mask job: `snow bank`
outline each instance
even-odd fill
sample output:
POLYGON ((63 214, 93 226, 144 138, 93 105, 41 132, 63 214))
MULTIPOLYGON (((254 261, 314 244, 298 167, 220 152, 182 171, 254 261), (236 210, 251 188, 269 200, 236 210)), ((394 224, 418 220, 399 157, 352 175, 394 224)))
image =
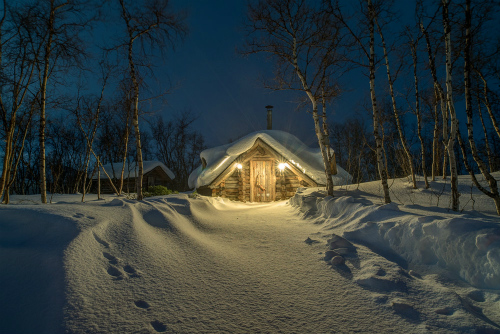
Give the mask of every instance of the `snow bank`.
POLYGON ((420 214, 404 211, 405 207, 394 203, 383 205, 375 205, 350 196, 334 198, 312 189, 300 188, 295 196, 290 199, 290 204, 308 215, 316 214, 319 219, 323 219, 328 229, 341 229, 344 237, 350 240, 364 245, 396 261, 406 261, 411 265, 435 265, 453 272, 472 285, 481 288, 500 289, 500 224, 497 218, 462 214, 451 214, 446 217, 431 208, 422 209, 420 214))
POLYGON ((63 258, 66 247, 76 236, 79 231, 76 223, 71 219, 44 211, 41 206, 25 208, 2 206, 0 214, 0 333, 64 333, 60 326, 63 320, 63 308, 65 301, 64 287, 65 283, 63 258))
MULTIPOLYGON (((143 174, 147 173, 152 170, 158 166, 163 169, 170 179, 174 179, 175 177, 174 173, 167 167, 162 163, 158 161, 143 161, 143 174)), ((115 162, 117 163, 103 165, 103 167, 111 178, 115 177, 118 178, 121 172, 122 164, 121 162, 115 162)), ((136 163, 130 164, 128 162, 125 164, 124 177, 137 177, 138 167, 136 163)), ((100 179, 107 179, 107 176, 103 173, 101 173, 100 179)), ((97 175, 93 175, 93 179, 97 179, 97 175)))
MULTIPOLYGON (((319 184, 326 184, 326 180, 323 161, 319 148, 315 149, 309 148, 296 137, 286 132, 277 130, 266 130, 251 133, 244 137, 232 143, 205 150, 199 155, 206 161, 207 165, 204 169, 200 166, 191 173, 188 182, 190 188, 197 188, 209 184, 239 157, 243 153, 250 149, 258 138, 262 140, 289 161, 319 184)), ((335 185, 343 185, 351 182, 351 177, 345 170, 338 166, 338 174, 332 177, 335 185)))

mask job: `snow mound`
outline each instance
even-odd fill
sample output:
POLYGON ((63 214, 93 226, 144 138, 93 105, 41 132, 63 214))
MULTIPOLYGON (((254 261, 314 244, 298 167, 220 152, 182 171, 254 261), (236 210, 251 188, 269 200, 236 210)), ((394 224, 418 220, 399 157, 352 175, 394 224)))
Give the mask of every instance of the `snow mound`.
MULTIPOLYGON (((238 158, 238 156, 250 149, 259 138, 275 150, 290 162, 319 184, 326 184, 326 180, 323 161, 319 148, 315 149, 308 147, 297 138, 287 132, 276 130, 264 130, 251 133, 244 137, 232 143, 205 150, 200 154, 201 158, 205 160, 207 164, 205 168, 199 167, 193 171, 189 177, 188 184, 190 188, 197 188, 209 184, 238 158)), ((334 185, 343 185, 351 182, 351 177, 345 170, 338 166, 338 174, 333 176, 334 185)))
POLYGON ((362 202, 350 196, 334 198, 310 189, 299 189, 294 197, 289 200, 291 205, 310 215, 314 214, 324 220, 327 228, 342 228, 343 236, 350 240, 364 245, 397 261, 406 261, 410 264, 439 266, 453 272, 472 285, 481 288, 500 289, 500 224, 497 218, 462 214, 452 214, 448 217, 437 215, 429 215, 432 211, 420 214, 405 212, 404 207, 393 203, 385 205, 376 205, 362 202))

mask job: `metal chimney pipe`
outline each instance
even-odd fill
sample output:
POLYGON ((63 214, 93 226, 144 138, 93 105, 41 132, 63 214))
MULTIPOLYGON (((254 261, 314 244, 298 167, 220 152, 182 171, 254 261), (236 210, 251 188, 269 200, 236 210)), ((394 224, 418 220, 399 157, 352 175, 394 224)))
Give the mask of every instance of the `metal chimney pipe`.
POLYGON ((269 105, 267 107, 266 105, 267 113, 267 130, 272 130, 272 112, 273 106, 269 105))

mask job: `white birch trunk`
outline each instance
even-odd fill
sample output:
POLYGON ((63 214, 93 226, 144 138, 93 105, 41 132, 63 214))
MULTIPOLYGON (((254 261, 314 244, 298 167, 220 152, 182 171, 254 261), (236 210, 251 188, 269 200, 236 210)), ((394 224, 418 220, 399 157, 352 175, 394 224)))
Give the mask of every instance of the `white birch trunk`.
POLYGON ((476 71, 479 75, 483 83, 484 90, 483 91, 484 97, 484 101, 483 101, 486 107, 496 133, 499 137, 500 139, 500 128, 497 120, 494 114, 488 97, 488 93, 489 91, 486 79, 480 71, 476 71))
MULTIPOLYGON (((443 179, 446 179, 446 155, 448 139, 448 112, 446 104, 445 94, 437 78, 435 63, 432 54, 431 46, 429 37, 427 32, 424 28, 423 24, 421 22, 420 27, 426 41, 429 62, 429 66, 433 80, 436 98, 436 100, 440 100, 440 105, 442 116, 443 144, 445 148, 443 158, 443 168, 442 175, 443 179)), ((438 120, 436 113, 435 119, 436 123, 434 137, 437 141, 436 125, 438 120)), ((437 154, 436 149, 436 161, 436 172, 437 170, 437 154)))
POLYGON ((447 144, 446 142, 450 168, 452 204, 452 211, 459 211, 459 198, 458 183, 457 166, 454 148, 456 138, 458 131, 458 120, 456 114, 453 98, 452 88, 451 39, 451 27, 449 23, 448 10, 449 0, 442 0, 443 4, 443 20, 445 36, 446 64, 446 82, 447 104, 450 116, 450 132, 447 144))
POLYGON ((494 164, 492 160, 492 154, 489 142, 487 129, 483 118, 481 107, 481 103, 478 98, 478 114, 481 122, 484 135, 485 147, 487 153, 488 159, 489 171, 492 172, 495 170, 494 164))
POLYGON ((124 150, 122 164, 122 166, 120 174, 120 185, 118 191, 118 195, 121 195, 122 191, 123 191, 124 177, 125 166, 127 161, 128 146, 129 136, 129 126, 130 110, 127 111, 126 126, 125 131, 124 146, 125 144, 124 150))
POLYGON ((372 6, 371 0, 367 0, 369 16, 370 44, 370 55, 369 59, 370 75, 370 91, 373 113, 373 131, 376 143, 376 153, 377 165, 379 172, 384 194, 384 202, 387 204, 391 202, 387 180, 387 172, 384 167, 383 158, 383 143, 379 131, 380 126, 379 121, 379 115, 375 91, 375 61, 374 38, 374 10, 372 6))
POLYGON ((48 25, 48 39, 45 46, 44 59, 44 67, 42 76, 41 89, 40 121, 39 134, 40 165, 40 182, 41 202, 45 204, 47 203, 46 184, 46 159, 45 140, 46 118, 46 101, 47 85, 49 74, 50 59, 52 51, 52 45, 54 36, 55 14, 58 9, 66 5, 68 3, 64 3, 55 7, 55 2, 51 0, 50 5, 51 6, 50 11, 48 25))
MULTIPOLYGON (((500 197, 496 180, 488 171, 481 158, 479 157, 473 134, 473 121, 472 104, 471 87, 470 72, 471 36, 470 30, 471 28, 471 15, 470 4, 471 0, 466 0, 466 38, 464 54, 464 78, 465 96, 467 120, 468 139, 474 161, 475 161, 481 173, 488 182, 491 191, 488 191, 482 187, 477 187, 483 192, 494 200, 496 207, 497 214, 500 215, 500 197)), ((477 181, 471 168, 468 168, 470 173, 477 186, 477 181)), ((466 156, 464 154, 464 160, 466 160, 466 156)))
POLYGON ((439 125, 439 116, 437 108, 438 94, 436 90, 435 91, 435 95, 434 114, 433 112, 434 120, 433 139, 432 150, 432 154, 433 158, 432 163, 432 181, 435 181, 437 175, 439 162, 438 151, 438 147, 439 125))
POLYGON ((101 186, 100 173, 100 169, 99 167, 100 163, 100 159, 101 158, 97 157, 97 190, 98 200, 101 199, 101 186))
POLYGON ((419 84, 417 72, 418 56, 417 52, 416 45, 412 45, 411 47, 413 63, 414 74, 415 90, 415 111, 417 118, 417 134, 419 138, 421 145, 422 169, 426 190, 430 187, 428 180, 426 168, 425 151, 425 147, 423 138, 422 133, 422 117, 420 109, 420 105, 419 84))
MULTIPOLYGON (((120 0, 121 7, 129 36, 128 45, 128 59, 130 75, 133 85, 133 98, 132 121, 132 125, 134 129, 136 140, 136 146, 137 156, 136 158, 138 166, 138 174, 136 180, 136 184, 137 200, 140 201, 143 199, 142 183, 143 177, 143 163, 140 132, 139 125, 139 86, 136 69, 133 58, 133 41, 146 31, 139 32, 135 31, 130 25, 130 18, 126 10, 124 1, 120 0)), ((150 30, 154 25, 149 28, 150 30)))
POLYGON ((328 195, 333 196, 333 184, 331 172, 330 163, 328 156, 327 150, 324 144, 327 142, 329 143, 329 138, 325 138, 320 125, 318 112, 317 101, 308 84, 305 77, 301 71, 298 65, 296 42, 296 40, 294 37, 293 50, 293 59, 292 59, 294 68, 302 84, 304 90, 311 101, 313 110, 312 114, 315 127, 315 131, 318 139, 318 143, 321 151, 324 164, 326 180, 326 189, 328 195))
POLYGON ((377 27, 382 43, 387 74, 390 92, 391 97, 391 101, 397 128, 401 143, 407 159, 407 163, 409 164, 410 168, 410 172, 412 179, 413 189, 417 189, 416 179, 413 161, 412 157, 407 145, 402 129, 399 115, 396 104, 392 76, 390 70, 389 60, 385 40, 382 31, 375 16, 375 13, 373 13, 374 17, 373 16, 374 23, 377 27))
POLYGON ((134 129, 136 141, 136 145, 138 170, 138 174, 136 179, 137 199, 139 201, 143 200, 143 163, 140 134, 139 123, 139 86, 136 75, 135 67, 132 56, 132 41, 130 41, 129 48, 129 63, 131 78, 133 82, 134 89, 133 106, 132 124, 134 129))

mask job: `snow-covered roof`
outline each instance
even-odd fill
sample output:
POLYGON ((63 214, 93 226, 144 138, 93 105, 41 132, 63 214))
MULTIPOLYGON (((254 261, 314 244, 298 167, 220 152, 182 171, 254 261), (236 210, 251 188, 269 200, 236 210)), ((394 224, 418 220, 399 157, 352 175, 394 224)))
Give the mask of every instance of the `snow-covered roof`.
MULTIPOLYGON (((202 151, 200 155, 207 162, 206 169, 200 166, 191 173, 188 182, 189 188, 198 188, 209 184, 213 181, 243 153, 249 150, 259 138, 267 144, 305 174, 319 184, 326 184, 326 178, 322 156, 319 148, 309 148, 296 137, 286 132, 277 130, 263 130, 248 134, 248 135, 232 143, 212 148, 202 151)), ((335 185, 350 183, 352 178, 345 170, 338 166, 338 174, 333 176, 333 181, 335 185)))
MULTIPOLYGON (((161 167, 171 180, 175 178, 174 173, 161 162, 157 161, 143 161, 143 174, 145 174, 157 167, 161 167)), ((111 165, 111 163, 103 165, 104 168, 110 177, 112 178, 114 177, 119 178, 121 171, 122 166, 122 162, 116 162, 111 165), (114 174, 112 173, 114 169, 114 174)), ((128 161, 125 165, 124 177, 137 177, 138 171, 138 166, 136 162, 129 164, 128 161)), ((100 179, 107 179, 107 176, 101 171, 100 179)), ((93 179, 97 179, 97 173, 93 177, 93 179)))

